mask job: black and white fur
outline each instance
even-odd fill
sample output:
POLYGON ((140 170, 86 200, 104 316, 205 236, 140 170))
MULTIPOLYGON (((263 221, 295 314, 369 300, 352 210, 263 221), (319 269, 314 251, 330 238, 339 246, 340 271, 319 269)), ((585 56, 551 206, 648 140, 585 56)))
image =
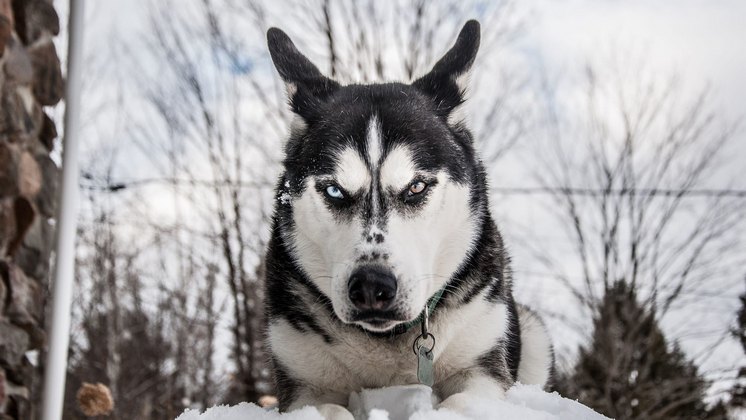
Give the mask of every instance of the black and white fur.
POLYGON ((445 289, 428 321, 437 342, 434 349, 435 383, 433 388, 443 407, 462 410, 473 397, 499 398, 514 382, 547 385, 553 365, 551 345, 540 319, 513 301, 509 258, 489 210, 484 167, 475 152, 472 136, 458 116, 458 109, 464 102, 465 84, 479 46, 479 23, 472 21, 465 24, 454 46, 437 62, 430 72, 410 84, 396 83, 343 85, 322 75, 281 30, 272 27, 267 33, 270 55, 287 89, 290 105, 295 116, 285 150, 284 171, 278 184, 272 232, 266 259, 268 342, 282 411, 314 404, 327 418, 352 419, 345 407, 351 390, 417 383, 416 360, 411 347, 420 327, 408 329, 404 325, 418 317, 432 296, 445 289), (385 311, 375 295, 370 307, 351 292, 351 279, 360 273, 395 283, 395 295, 385 297, 385 311))

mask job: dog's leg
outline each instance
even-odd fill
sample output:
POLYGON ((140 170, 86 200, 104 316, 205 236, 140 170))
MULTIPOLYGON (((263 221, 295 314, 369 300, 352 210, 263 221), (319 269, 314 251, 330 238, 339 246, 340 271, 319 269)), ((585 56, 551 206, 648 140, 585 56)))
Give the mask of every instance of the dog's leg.
POLYGON ((354 420, 352 413, 346 409, 346 408, 336 404, 323 404, 316 407, 321 414, 325 420, 354 420))
POLYGON ((310 389, 299 390, 298 396, 293 403, 289 405, 287 411, 291 411, 297 409, 307 406, 312 406, 316 408, 326 420, 354 420, 352 413, 344 407, 348 400, 348 395, 344 395, 337 393, 327 393, 321 394, 312 392, 310 389))
POLYGON ((521 348, 520 364, 518 369, 517 380, 523 384, 538 385, 546 389, 551 382, 554 369, 554 357, 553 350, 550 338, 546 328, 540 317, 528 308, 519 304, 517 307, 520 328, 521 348))
POLYGON ((460 413, 465 413, 469 407, 474 405, 475 400, 488 399, 503 399, 508 386, 478 370, 468 370, 452 376, 441 383, 437 385, 437 391, 443 401, 437 407, 444 408, 460 413))

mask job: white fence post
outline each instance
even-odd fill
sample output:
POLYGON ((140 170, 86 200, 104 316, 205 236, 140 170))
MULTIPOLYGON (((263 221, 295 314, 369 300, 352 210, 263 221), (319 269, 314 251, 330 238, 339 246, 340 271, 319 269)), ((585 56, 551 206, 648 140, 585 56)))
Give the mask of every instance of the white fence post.
POLYGON ((56 227, 55 260, 52 289, 53 295, 50 316, 49 346, 46 360, 41 419, 46 420, 59 420, 62 416, 65 386, 71 316, 71 304, 74 279, 75 250, 78 202, 78 147, 80 131, 80 120, 81 69, 83 50, 84 0, 69 0, 67 75, 65 89, 65 108, 62 165, 62 174, 59 195, 59 204, 56 227))

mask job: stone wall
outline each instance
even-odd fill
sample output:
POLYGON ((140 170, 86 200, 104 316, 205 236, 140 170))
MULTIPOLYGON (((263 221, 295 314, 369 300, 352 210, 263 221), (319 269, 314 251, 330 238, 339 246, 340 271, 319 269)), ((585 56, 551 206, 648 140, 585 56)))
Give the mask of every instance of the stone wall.
POLYGON ((57 136, 55 125, 43 109, 56 104, 61 100, 63 84, 59 61, 52 37, 59 34, 59 21, 51 0, 0 0, 0 419, 25 419, 39 417, 33 413, 34 400, 38 399, 39 371, 32 362, 34 352, 44 346, 43 312, 48 282, 50 249, 54 238, 51 220, 55 211, 55 193, 59 170, 49 156, 57 136))

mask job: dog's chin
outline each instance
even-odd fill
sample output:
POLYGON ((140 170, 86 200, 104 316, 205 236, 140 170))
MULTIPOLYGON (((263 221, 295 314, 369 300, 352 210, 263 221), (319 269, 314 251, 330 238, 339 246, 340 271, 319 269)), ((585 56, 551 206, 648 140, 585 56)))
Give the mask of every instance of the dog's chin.
POLYGON ((402 321, 387 320, 381 319, 370 319, 372 320, 358 321, 354 322, 364 329, 371 332, 379 333, 383 333, 391 331, 398 325, 402 323, 402 321))
POLYGON ((385 333, 391 331, 401 324, 408 322, 409 318, 407 314, 403 314, 397 311, 383 311, 374 310, 361 312, 355 311, 345 314, 346 316, 340 316, 339 319, 348 324, 356 325, 367 331, 377 333, 385 333))

